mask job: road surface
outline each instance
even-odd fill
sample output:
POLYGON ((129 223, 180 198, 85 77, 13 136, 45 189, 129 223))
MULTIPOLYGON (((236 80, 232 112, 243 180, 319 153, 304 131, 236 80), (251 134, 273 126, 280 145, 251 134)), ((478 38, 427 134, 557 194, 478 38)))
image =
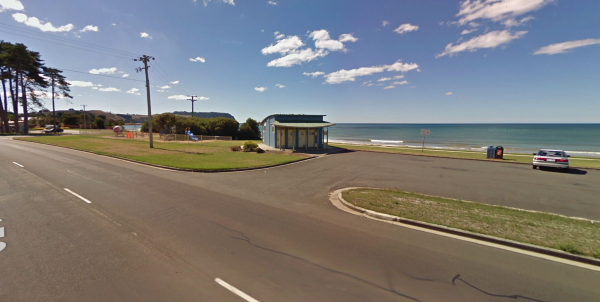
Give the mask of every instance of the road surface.
POLYGON ((387 224, 345 213, 331 206, 327 194, 335 189, 353 186, 385 187, 583 217, 599 220, 600 171, 578 169, 571 174, 532 170, 530 166, 362 152, 347 152, 276 168, 243 172, 206 174, 170 171, 66 149, 0 138, 0 228, 4 228, 6 248, 0 252, 0 301, 516 301, 598 301, 600 296, 600 272, 387 224))

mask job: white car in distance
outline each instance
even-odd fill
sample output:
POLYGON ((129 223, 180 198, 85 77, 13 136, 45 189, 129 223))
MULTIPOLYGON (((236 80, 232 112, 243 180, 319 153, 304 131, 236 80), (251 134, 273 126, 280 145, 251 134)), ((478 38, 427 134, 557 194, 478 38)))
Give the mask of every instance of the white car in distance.
POLYGON ((541 149, 538 153, 533 153, 534 156, 533 161, 533 169, 540 167, 548 167, 561 169, 566 172, 569 168, 569 159, 570 155, 567 155, 564 151, 560 150, 541 149))

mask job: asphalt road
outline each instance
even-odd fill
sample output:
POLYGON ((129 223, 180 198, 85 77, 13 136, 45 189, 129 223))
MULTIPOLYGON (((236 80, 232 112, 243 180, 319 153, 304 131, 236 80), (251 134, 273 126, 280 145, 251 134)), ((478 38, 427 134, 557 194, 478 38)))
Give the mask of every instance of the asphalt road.
POLYGON ((599 219, 600 171, 578 170, 571 174, 532 170, 530 166, 361 152, 343 153, 271 169, 231 173, 205 174, 170 171, 70 150, 0 138, 0 228, 4 226, 6 248, 0 252, 0 301, 248 301, 216 282, 217 277, 258 301, 600 301, 600 272, 387 224, 342 212, 329 204, 328 193, 339 188, 353 186, 387 187, 583 217, 599 219), (86 199, 89 203, 67 192, 66 188, 86 199))

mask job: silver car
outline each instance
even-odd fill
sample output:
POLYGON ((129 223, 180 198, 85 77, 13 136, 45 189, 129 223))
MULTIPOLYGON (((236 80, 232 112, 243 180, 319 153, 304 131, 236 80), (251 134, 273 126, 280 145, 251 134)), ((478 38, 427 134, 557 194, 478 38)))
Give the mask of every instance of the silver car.
POLYGON ((549 167, 562 169, 565 171, 569 169, 569 159, 570 155, 567 155, 564 151, 560 150, 541 149, 538 153, 533 153, 534 156, 533 161, 533 169, 540 167, 549 167))

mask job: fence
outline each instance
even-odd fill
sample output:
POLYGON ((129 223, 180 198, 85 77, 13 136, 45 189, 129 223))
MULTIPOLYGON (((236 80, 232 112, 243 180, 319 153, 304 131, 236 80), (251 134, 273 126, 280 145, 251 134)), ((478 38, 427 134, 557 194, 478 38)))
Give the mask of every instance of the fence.
MULTIPOLYGON (((153 133, 153 141, 157 142, 172 143, 183 143, 192 144, 219 141, 232 141, 232 136, 213 136, 197 135, 193 137, 186 134, 165 134, 153 133)), ((149 141, 149 134, 146 132, 134 131, 114 132, 111 130, 79 129, 79 134, 83 136, 89 136, 106 138, 111 139, 121 139, 131 141, 149 141)))

